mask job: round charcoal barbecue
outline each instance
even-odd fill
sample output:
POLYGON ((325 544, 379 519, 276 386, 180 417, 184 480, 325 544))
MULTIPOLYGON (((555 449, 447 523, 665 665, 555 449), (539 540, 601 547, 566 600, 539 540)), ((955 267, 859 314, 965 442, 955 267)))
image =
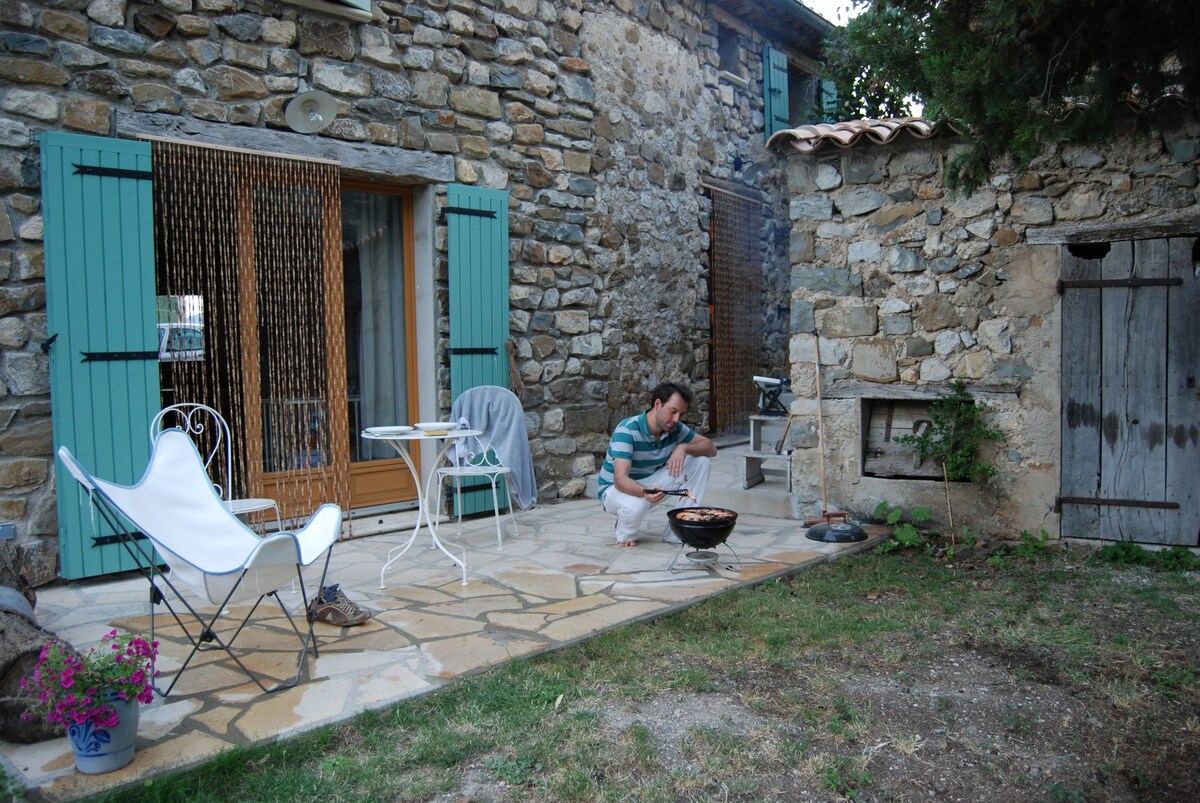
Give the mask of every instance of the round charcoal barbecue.
POLYGON ((704 507, 671 508, 667 513, 670 527, 682 543, 679 551, 672 560, 668 570, 673 571, 676 563, 687 547, 691 547, 693 551, 687 552, 686 556, 692 564, 711 565, 717 561, 717 553, 713 549, 722 544, 733 553, 735 559, 740 563, 737 553, 726 541, 736 524, 738 514, 734 511, 722 508, 704 507))

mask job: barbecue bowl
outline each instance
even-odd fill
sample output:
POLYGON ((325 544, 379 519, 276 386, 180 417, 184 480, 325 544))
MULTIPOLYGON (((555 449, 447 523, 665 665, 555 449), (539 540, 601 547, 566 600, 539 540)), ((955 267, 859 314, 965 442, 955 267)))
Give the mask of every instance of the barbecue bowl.
POLYGON ((685 544, 696 549, 710 549, 724 542, 730 534, 737 520, 737 513, 728 509, 704 506, 699 508, 674 508, 667 512, 670 527, 677 537, 685 544), (678 515, 684 511, 711 510, 730 515, 709 521, 695 521, 679 520, 678 515))

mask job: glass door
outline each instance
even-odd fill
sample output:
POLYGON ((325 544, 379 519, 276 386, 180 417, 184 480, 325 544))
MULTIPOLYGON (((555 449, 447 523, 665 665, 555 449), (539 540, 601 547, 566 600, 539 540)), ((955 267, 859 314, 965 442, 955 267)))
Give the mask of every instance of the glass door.
POLYGON ((413 310, 412 231, 411 194, 404 190, 385 192, 343 180, 342 208, 348 411, 347 432, 350 444, 350 496, 352 508, 415 500, 417 487, 408 469, 389 444, 361 439, 360 434, 365 427, 410 424, 417 420, 416 393, 415 330, 413 310))

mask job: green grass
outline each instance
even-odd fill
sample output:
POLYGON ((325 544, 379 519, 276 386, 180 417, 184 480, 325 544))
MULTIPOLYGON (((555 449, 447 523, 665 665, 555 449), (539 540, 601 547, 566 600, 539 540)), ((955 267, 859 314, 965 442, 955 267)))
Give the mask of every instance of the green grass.
MULTIPOLYGON (((969 649, 1004 658, 1018 683, 1034 683, 1046 672, 1108 695, 1109 704, 1136 717, 1139 707, 1156 700, 1194 706, 1200 698, 1196 675, 1183 654, 1164 645, 1162 632, 1194 630, 1200 619, 1190 578, 1126 564, 1073 572, 1066 558, 1010 559, 1001 567, 979 565, 969 573, 930 557, 863 553, 751 588, 739 589, 662 619, 620 628, 554 654, 521 660, 425 696, 279 743, 225 753, 203 767, 118 790, 101 799, 129 801, 290 800, 423 801, 440 794, 456 795, 467 777, 504 783, 512 799, 547 801, 789 799, 798 788, 850 797, 888 794, 865 748, 891 739, 914 748, 919 741, 908 733, 873 733, 877 715, 841 690, 858 668, 874 668, 898 688, 936 671, 947 649, 969 649), (701 700, 717 692, 737 699, 761 724, 723 721, 692 728, 666 746, 647 723, 635 720, 621 729, 607 727, 613 710, 680 696, 701 700), (1114 609, 1142 611, 1141 625, 1112 635, 1101 627, 1106 613, 1114 609)), ((952 698, 927 700, 929 714, 950 728, 961 712, 952 698)), ((1035 727, 1026 712, 1013 708, 1005 716, 1005 731, 1021 737, 1035 727)), ((1054 799, 1077 799, 1084 785, 1065 780, 1038 790, 1054 799)))

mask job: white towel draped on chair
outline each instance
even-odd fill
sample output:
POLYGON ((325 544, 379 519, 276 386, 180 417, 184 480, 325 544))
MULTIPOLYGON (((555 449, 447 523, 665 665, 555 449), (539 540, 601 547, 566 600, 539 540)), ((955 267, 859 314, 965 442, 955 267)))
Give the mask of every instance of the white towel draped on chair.
POLYGON ((444 480, 451 480, 458 499, 456 506, 458 529, 461 533, 463 482, 473 478, 485 478, 490 488, 495 519, 498 550, 502 549, 503 535, 501 526, 498 484, 503 477, 508 510, 513 533, 518 534, 513 500, 523 509, 531 508, 536 502, 536 488, 523 408, 519 399, 505 388, 497 386, 478 386, 465 391, 453 402, 451 416, 464 428, 479 431, 481 435, 460 437, 446 454, 447 464, 438 468, 438 519, 441 514, 441 486, 444 480))
MULTIPOLYGON (((521 510, 527 510, 534 506, 537 498, 536 483, 528 440, 528 433, 521 402, 510 390, 498 386, 478 386, 465 391, 452 403, 451 414, 454 421, 466 419, 470 428, 483 431, 480 440, 495 452, 500 464, 510 469, 511 496, 521 510)), ((472 447, 468 444, 462 443, 464 450, 472 447)))

